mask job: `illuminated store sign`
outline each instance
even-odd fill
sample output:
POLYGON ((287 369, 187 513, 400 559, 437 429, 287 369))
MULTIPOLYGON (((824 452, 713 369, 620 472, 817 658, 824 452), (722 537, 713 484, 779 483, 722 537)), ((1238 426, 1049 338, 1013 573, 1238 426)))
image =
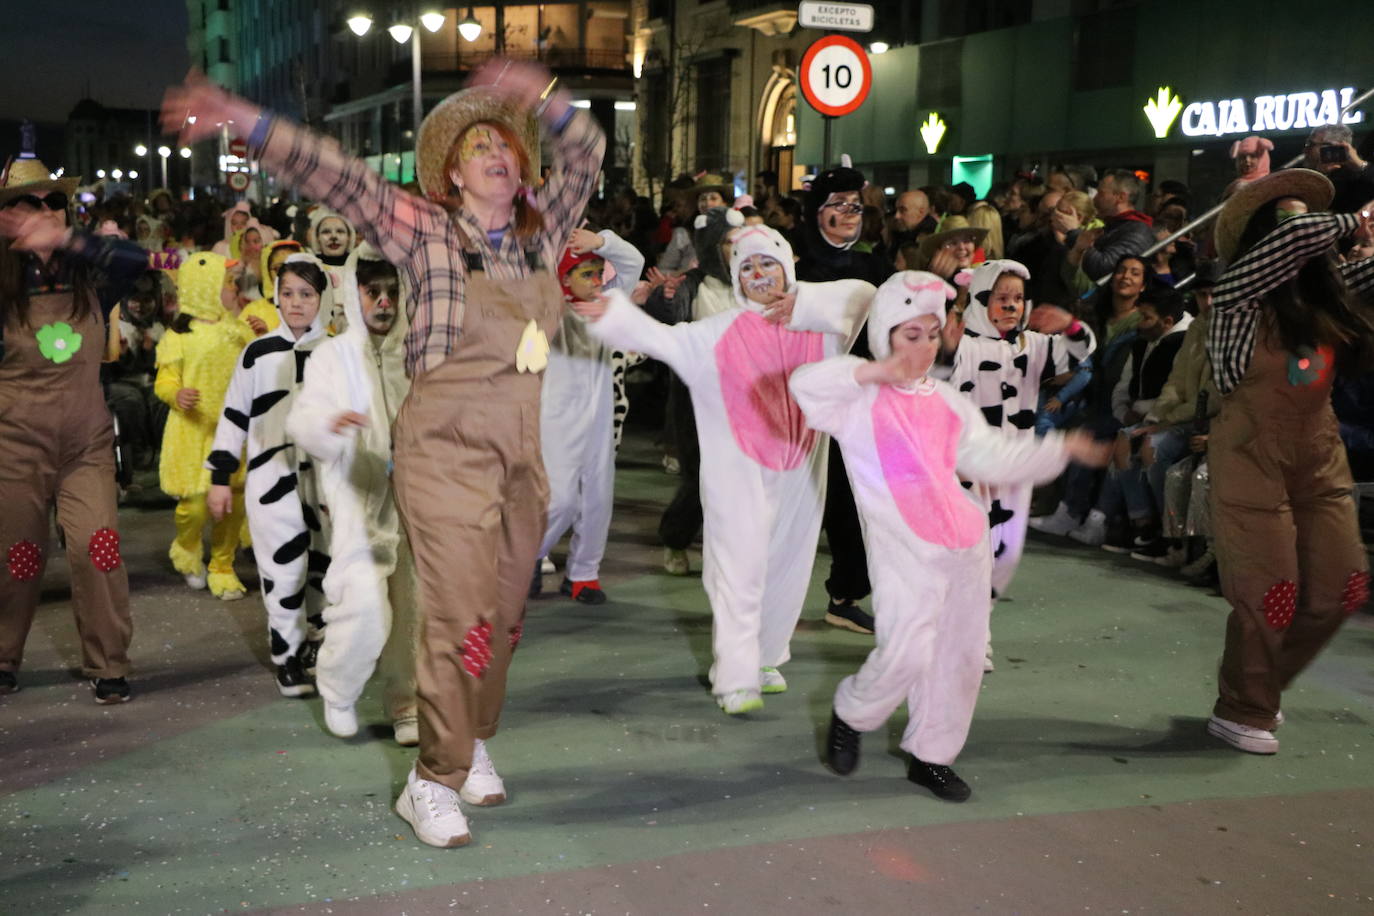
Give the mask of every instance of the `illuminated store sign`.
POLYGON ((934 156, 947 129, 947 125, 937 112, 931 112, 926 122, 920 124, 920 133, 929 154, 934 156))
POLYGON ((1353 99, 1356 93, 1352 87, 1338 90, 1329 89, 1318 92, 1296 92, 1283 95, 1260 95, 1249 101, 1239 98, 1216 101, 1195 101, 1183 108, 1180 123, 1181 132, 1189 137, 1234 135, 1315 128, 1322 125, 1353 124, 1363 121, 1363 113, 1356 111, 1348 113, 1342 121, 1340 113, 1353 99))

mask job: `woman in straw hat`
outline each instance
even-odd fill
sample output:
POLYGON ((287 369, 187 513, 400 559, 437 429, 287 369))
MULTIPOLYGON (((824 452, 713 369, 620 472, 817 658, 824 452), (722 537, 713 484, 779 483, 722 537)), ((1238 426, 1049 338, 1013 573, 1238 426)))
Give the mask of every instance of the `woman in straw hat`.
POLYGON ((81 641, 83 674, 91 680, 97 703, 110 704, 129 700, 127 650, 132 636, 127 577, 119 552, 113 431, 99 378, 108 315, 101 302, 117 302, 148 267, 148 253, 136 244, 116 237, 98 237, 73 229, 71 206, 79 178, 51 178, 48 168, 36 159, 16 159, 0 175, 0 346, 0 506, 0 553, 6 564, 0 575, 0 695, 15 691, 24 645, 39 598, 42 573, 47 557, 50 505, 56 502, 58 523, 65 533, 74 609, 81 641))
POLYGON ((1213 521, 1222 591, 1232 606, 1219 676, 1219 694, 1207 731, 1239 750, 1261 754, 1277 753, 1281 693, 1332 637, 1344 618, 1366 602, 1369 578, 1352 495, 1352 479, 1330 402, 1335 371, 1366 370, 1374 363, 1374 326, 1350 292, 1374 289, 1374 259, 1337 266, 1331 249, 1337 240, 1370 223, 1370 203, 1359 214, 1325 214, 1334 194, 1331 182, 1316 171, 1292 168, 1255 180, 1236 190, 1219 216, 1215 234, 1219 255, 1230 265, 1215 289, 1207 347, 1222 405, 1208 439, 1213 521))
POLYGON ((444 847, 465 845, 471 837, 458 800, 480 805, 504 802, 505 791, 484 746, 498 726, 509 662, 521 636, 526 594, 545 524, 548 487, 540 455, 540 388, 550 337, 557 329, 564 302, 553 269, 594 188, 604 150, 604 135, 589 114, 578 110, 543 66, 496 59, 477 72, 468 88, 442 101, 425 119, 417 137, 416 164, 424 198, 403 192, 332 142, 214 87, 197 74, 166 93, 161 120, 185 142, 217 134, 221 124, 246 141, 254 157, 281 179, 344 215, 403 274, 411 291, 405 365, 413 384, 394 425, 394 487, 420 578, 421 643, 417 655, 420 754, 395 807, 424 843, 444 847), (540 121, 555 145, 551 176, 538 190, 540 121))

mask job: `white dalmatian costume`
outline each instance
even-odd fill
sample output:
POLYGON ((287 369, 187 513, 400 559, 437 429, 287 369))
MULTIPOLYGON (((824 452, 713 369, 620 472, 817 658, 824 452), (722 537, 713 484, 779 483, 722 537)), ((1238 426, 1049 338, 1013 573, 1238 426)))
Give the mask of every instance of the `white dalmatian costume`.
MULTIPOLYGON (((612 511, 616 439, 613 373, 616 365, 612 349, 588 333, 587 319, 565 308, 559 332, 550 348, 541 397, 541 431, 542 453, 550 490, 547 526, 539 556, 546 556, 568 530, 572 529, 565 576, 573 582, 597 581, 608 538, 612 511)), ((601 258, 614 273, 606 285, 607 290, 633 286, 643 269, 643 254, 609 230, 600 231, 603 244, 590 254, 601 258)))
POLYGON ((714 615, 712 689, 719 699, 740 691, 761 691, 761 667, 775 668, 790 659, 789 643, 807 593, 821 525, 828 446, 823 437, 807 429, 797 404, 788 391, 787 380, 797 367, 848 351, 863 322, 875 287, 861 280, 797 284, 791 246, 771 228, 756 226, 739 228, 732 240, 732 306, 694 321, 668 326, 655 321, 615 291, 606 314, 591 327, 594 334, 616 347, 641 352, 666 363, 690 389, 701 450, 700 482, 704 515, 703 581, 714 615), (785 326, 764 319, 762 306, 747 299, 739 289, 739 266, 754 254, 768 255, 783 264, 788 289, 797 293, 792 318, 785 326))
MULTIPOLYGON (((304 377, 305 366, 314 349, 326 340, 325 322, 332 309, 332 291, 327 284, 316 319, 298 340, 285 324, 245 346, 232 377, 207 463, 213 484, 226 484, 238 467, 246 445, 245 506, 269 624, 271 657, 278 666, 297 653, 307 638, 307 621, 312 630, 322 626, 323 578, 329 566, 328 539, 311 461, 286 435, 286 418, 304 377)), ((314 256, 300 253, 289 256, 287 263, 305 260, 324 268, 314 256)))
MULTIPOLYGON (((964 745, 980 686, 990 607, 988 597, 991 562, 986 514, 978 500, 961 486, 960 478, 981 481, 1034 481, 1051 479, 1063 470, 1068 456, 1058 432, 1043 439, 1010 435, 990 427, 979 410, 947 383, 927 377, 910 387, 858 383, 854 374, 864 361, 854 356, 841 356, 797 370, 789 383, 811 427, 834 436, 840 446, 859 511, 873 589, 876 646, 858 672, 840 682, 833 701, 836 714, 853 729, 869 732, 881 726, 903 701, 908 703, 909 721, 900 746, 925 763, 949 765, 964 745)), ((868 342, 876 360, 891 355, 890 331, 903 322, 929 313, 943 322, 952 287, 933 274, 909 271, 896 274, 877 291, 868 323, 868 342)))
POLYGON ((341 271, 343 308, 347 318, 347 331, 318 345, 306 366, 304 382, 288 414, 286 431, 291 441, 314 459, 321 493, 329 510, 329 569, 324 578, 326 636, 316 666, 316 686, 325 701, 335 706, 355 706, 375 668, 380 668, 385 684, 385 704, 392 721, 415 716, 416 570, 400 520, 391 481, 392 423, 411 386, 405 371, 406 293, 402 271, 396 322, 385 336, 373 335, 363 321, 357 276, 358 262, 386 260, 367 242, 352 251, 341 271), (333 420, 347 410, 367 416, 368 426, 333 432, 333 420))
MULTIPOLYGON (((1027 301, 1018 330, 1004 339, 988 316, 988 300, 998 278, 1007 272, 1028 280, 1029 270, 1014 260, 993 260, 978 266, 972 273, 969 301, 963 315, 965 327, 948 381, 980 410, 989 425, 1018 436, 1033 437, 1041 384, 1048 379, 1074 369, 1095 347, 1095 337, 1086 324, 1077 321, 1065 333, 1050 335, 1026 329, 1032 304, 1027 301)), ((1013 577, 1023 551, 1033 486, 1024 482, 992 482, 975 487, 988 512, 993 552, 992 590, 997 594, 1004 593, 1013 577)))

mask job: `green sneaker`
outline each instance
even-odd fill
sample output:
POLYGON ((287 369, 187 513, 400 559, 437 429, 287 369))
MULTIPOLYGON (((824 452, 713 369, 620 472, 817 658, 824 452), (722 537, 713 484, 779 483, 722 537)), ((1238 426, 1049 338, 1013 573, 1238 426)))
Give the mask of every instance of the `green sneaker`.
POLYGON ((728 715, 741 715, 762 710, 764 706, 760 691, 752 689, 739 689, 720 695, 716 695, 716 700, 720 708, 728 715))
POLYGON ((766 666, 761 669, 761 693, 766 694, 778 694, 786 692, 788 688, 786 680, 776 667, 766 666))

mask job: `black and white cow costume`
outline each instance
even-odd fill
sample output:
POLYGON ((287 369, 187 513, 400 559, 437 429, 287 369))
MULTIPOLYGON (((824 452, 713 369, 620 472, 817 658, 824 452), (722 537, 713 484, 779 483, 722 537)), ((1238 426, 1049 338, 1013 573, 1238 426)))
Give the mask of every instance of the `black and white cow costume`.
MULTIPOLYGON (((283 320, 277 329, 249 343, 243 350, 230 383, 207 464, 212 484, 227 483, 238 467, 246 446, 247 472, 245 486, 246 511, 269 624, 271 658, 278 666, 299 652, 309 633, 323 627, 323 580, 329 564, 327 531, 310 457, 287 438, 286 421, 292 403, 303 382, 306 362, 314 348, 326 340, 326 324, 333 309, 332 284, 322 293, 320 309, 314 321, 298 340, 283 320)), ((318 258, 304 253, 291 255, 286 262, 308 261, 324 269, 318 258)))
MULTIPOLYGON (((974 268, 969 286, 969 301, 963 315, 965 326, 949 379, 953 387, 979 407, 989 425, 1033 437, 1041 385, 1052 377, 1073 370, 1095 348, 1095 338, 1089 326, 1077 320, 1062 334, 1047 334, 1026 329, 1033 304, 1027 300, 1017 329, 1003 337, 988 314, 988 302, 998 278, 1007 273, 1029 280, 1027 267, 1013 260, 991 260, 974 268)), ((992 587, 995 595, 1003 593, 1012 580, 1024 546, 1032 488, 1027 482, 1007 485, 978 485, 975 489, 988 511, 993 553, 992 587)))

